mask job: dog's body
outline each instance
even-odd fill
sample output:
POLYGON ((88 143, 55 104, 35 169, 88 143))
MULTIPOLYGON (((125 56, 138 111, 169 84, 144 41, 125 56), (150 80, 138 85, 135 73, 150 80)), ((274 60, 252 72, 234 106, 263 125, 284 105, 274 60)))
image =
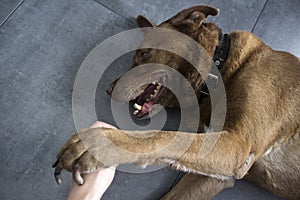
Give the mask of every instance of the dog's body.
MULTIPOLYGON (((248 32, 234 32, 229 35, 231 39, 229 53, 220 72, 225 85, 227 100, 227 111, 223 131, 215 134, 219 138, 216 145, 208 155, 203 158, 198 155, 206 134, 193 134, 168 131, 154 131, 138 132, 140 135, 157 133, 146 138, 136 138, 128 131, 105 129, 88 129, 81 132, 81 138, 85 136, 86 142, 84 147, 76 134, 65 144, 55 162, 57 179, 62 169, 72 171, 72 164, 79 166, 81 172, 89 172, 101 169, 104 166, 86 151, 95 144, 99 144, 92 151, 97 158, 108 154, 112 156, 111 165, 117 165, 123 163, 138 163, 143 164, 168 163, 183 170, 187 169, 193 173, 184 176, 174 189, 162 199, 209 199, 225 188, 233 186, 235 178, 239 179, 245 177, 271 192, 282 197, 290 199, 300 199, 300 193, 300 70, 300 62, 298 58, 286 52, 274 51, 255 36, 248 32), (178 136, 183 141, 193 141, 188 149, 183 153, 174 148, 163 151, 152 151, 158 150, 178 136), (111 147, 103 142, 100 136, 104 135, 121 148, 131 152, 153 152, 148 154, 122 156, 111 147)), ((215 15, 219 12, 213 8, 205 6, 198 6, 183 11, 159 26, 176 30, 186 34, 195 39, 213 58, 216 47, 220 44, 219 38, 220 29, 213 24, 202 22, 209 15, 215 15)), ((203 82, 200 75, 191 74, 184 74, 187 70, 181 66, 182 62, 173 57, 170 63, 162 50, 153 50, 145 52, 137 52, 134 66, 153 62, 165 64, 183 73, 196 91, 200 91, 203 86, 203 82)), ((174 106, 170 93, 166 92, 161 97, 159 103, 168 106, 174 106)), ((143 17, 138 17, 138 23, 140 27, 156 27, 143 17)), ((201 111, 206 110, 209 102, 208 97, 201 100, 201 111)), ((201 119, 204 124, 209 123, 209 114, 202 114, 201 119)), ((124 92, 131 89, 130 85, 123 88, 124 92)))

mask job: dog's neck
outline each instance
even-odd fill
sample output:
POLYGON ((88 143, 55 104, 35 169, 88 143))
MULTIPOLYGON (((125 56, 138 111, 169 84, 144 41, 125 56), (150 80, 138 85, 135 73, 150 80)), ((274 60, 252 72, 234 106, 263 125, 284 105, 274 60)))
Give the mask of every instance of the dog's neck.
POLYGON ((224 34, 220 33, 219 38, 219 44, 216 48, 214 54, 213 60, 215 65, 216 65, 219 70, 221 70, 227 58, 229 53, 231 40, 230 35, 226 34, 224 34))
MULTIPOLYGON (((229 54, 231 40, 230 35, 220 33, 219 38, 219 43, 214 52, 213 62, 212 65, 216 65, 211 67, 213 68, 216 66, 219 71, 221 71, 226 60, 229 54)), ((201 94, 200 98, 202 98, 209 95, 209 91, 207 85, 208 80, 210 82, 208 83, 215 85, 218 80, 222 78, 217 74, 213 73, 213 69, 209 74, 208 79, 204 85, 201 90, 201 94)))
MULTIPOLYGON (((264 42, 251 33, 246 31, 245 32, 241 31, 242 32, 233 32, 228 35, 227 36, 223 35, 223 39, 220 39, 219 43, 215 50, 214 59, 215 64, 218 68, 222 77, 215 77, 213 73, 208 78, 218 80, 222 80, 226 90, 226 88, 231 82, 232 77, 239 71, 241 66, 250 59, 251 56, 253 55, 259 56, 268 51, 267 49, 270 49, 264 42), (220 65, 218 67, 218 61, 220 61, 220 65), (254 55, 252 52, 256 52, 254 55)), ((199 99, 209 95, 208 89, 203 86, 199 99)))
POLYGON ((232 78, 240 69, 240 67, 250 59, 259 59, 257 58, 251 58, 252 54, 253 55, 259 56, 263 54, 263 52, 267 52, 269 48, 268 46, 264 44, 264 42, 251 33, 246 31, 240 31, 238 32, 234 32, 230 33, 230 47, 229 47, 227 59, 225 60, 223 65, 220 71, 222 76, 222 79, 224 83, 224 84, 226 88, 226 85, 230 84, 232 78), (254 55, 253 52, 257 52, 254 55))

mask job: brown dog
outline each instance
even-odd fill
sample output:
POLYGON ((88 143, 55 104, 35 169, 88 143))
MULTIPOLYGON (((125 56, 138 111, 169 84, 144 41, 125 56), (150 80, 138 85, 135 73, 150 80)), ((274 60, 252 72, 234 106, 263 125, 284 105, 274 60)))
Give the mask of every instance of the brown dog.
MULTIPOLYGON (((101 162, 94 158, 107 158, 109 165, 118 165, 124 163, 155 164, 167 163, 179 169, 192 172, 184 176, 173 190, 162 199, 209 199, 225 188, 233 186, 235 179, 245 178, 254 182, 275 194, 288 199, 300 199, 300 193, 300 77, 300 63, 298 58, 286 52, 274 51, 255 36, 248 32, 234 32, 221 38, 221 29, 214 24, 203 22, 208 15, 217 15, 219 10, 206 6, 197 6, 182 11, 175 16, 159 25, 158 27, 172 29, 188 35, 195 40, 212 56, 221 73, 226 92, 227 104, 227 111, 223 132, 212 133, 219 138, 217 143, 205 158, 198 155, 205 138, 205 134, 194 134, 171 131, 140 131, 136 132, 106 129, 85 129, 80 132, 80 139, 77 133, 62 147, 54 164, 56 180, 60 182, 60 172, 64 169, 73 172, 75 181, 81 185, 80 173, 86 173, 99 170, 105 167, 101 162), (172 146, 161 151, 165 145, 169 144, 172 140, 185 141, 191 141, 189 147, 183 152, 180 146, 172 146), (134 152, 128 154, 116 151, 114 145, 128 152, 134 152), (136 133, 146 137, 135 137, 136 133), (105 142, 104 138, 108 138, 111 143, 105 142), (82 137, 85 141, 83 146, 82 137)), ((201 113, 206 110, 207 114, 201 114, 201 122, 209 125, 210 102, 209 97, 201 95, 205 84, 201 75, 191 68, 189 63, 181 58, 166 51, 155 49, 143 49, 136 52, 134 67, 147 63, 159 63, 167 65, 179 71, 191 84, 201 102, 201 113)), ((154 104, 160 104, 171 107, 178 106, 172 93, 158 82, 149 85, 136 92, 132 92, 135 82, 131 80, 118 91, 118 97, 128 99, 135 99, 136 117, 142 117, 148 114, 154 104)), ((144 17, 138 16, 137 20, 139 27, 157 27, 144 17)), ((204 71, 209 72, 211 65, 205 65, 199 67, 204 71)), ((189 52, 188 45, 181 44, 183 50, 189 52)), ((108 89, 108 93, 112 93, 114 84, 108 89)), ((155 71, 146 75, 150 77, 154 76, 155 71)), ((182 41, 173 41, 180 44, 182 41)), ((203 129, 200 124, 199 130, 203 129)))

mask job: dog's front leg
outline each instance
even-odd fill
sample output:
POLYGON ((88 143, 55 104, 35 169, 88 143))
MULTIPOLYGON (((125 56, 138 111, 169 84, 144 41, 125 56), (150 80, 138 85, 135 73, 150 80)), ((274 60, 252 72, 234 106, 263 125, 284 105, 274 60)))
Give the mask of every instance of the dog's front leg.
POLYGON ((80 173, 87 173, 99 170, 105 167, 114 166, 125 163, 135 163, 144 165, 165 163, 170 164, 176 167, 180 170, 184 170, 219 178, 224 179, 232 177, 239 178, 243 177, 254 161, 249 144, 244 142, 233 134, 227 132, 215 133, 210 135, 219 138, 215 145, 204 158, 201 154, 201 146, 205 144, 206 134, 195 134, 171 131, 126 131, 101 128, 94 128, 92 129, 86 129, 75 135, 65 144, 58 155, 54 165, 56 167, 55 174, 58 181, 60 181, 60 174, 61 170, 65 169, 69 171, 73 171, 74 176, 78 183, 82 183, 80 177, 80 173))
POLYGON ((194 200, 209 200, 221 191, 226 188, 228 188, 233 187, 235 180, 233 179, 225 180, 221 180, 214 178, 206 176, 194 174, 186 174, 172 190, 161 199, 162 200, 185 200, 189 199, 194 200))

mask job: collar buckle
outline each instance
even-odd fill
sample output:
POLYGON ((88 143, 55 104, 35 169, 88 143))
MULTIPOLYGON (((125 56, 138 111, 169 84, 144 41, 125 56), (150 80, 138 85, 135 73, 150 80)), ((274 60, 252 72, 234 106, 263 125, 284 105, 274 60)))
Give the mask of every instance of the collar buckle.
MULTIPOLYGON (((229 34, 224 34, 220 33, 219 40, 219 44, 216 48, 214 53, 213 64, 215 64, 220 72, 228 56, 229 52, 231 39, 229 34)), ((210 72, 206 81, 201 91, 200 92, 202 95, 200 96, 200 100, 203 95, 207 96, 209 96, 209 91, 207 85, 208 84, 213 86, 212 88, 218 83, 219 77, 211 72, 210 72)))

